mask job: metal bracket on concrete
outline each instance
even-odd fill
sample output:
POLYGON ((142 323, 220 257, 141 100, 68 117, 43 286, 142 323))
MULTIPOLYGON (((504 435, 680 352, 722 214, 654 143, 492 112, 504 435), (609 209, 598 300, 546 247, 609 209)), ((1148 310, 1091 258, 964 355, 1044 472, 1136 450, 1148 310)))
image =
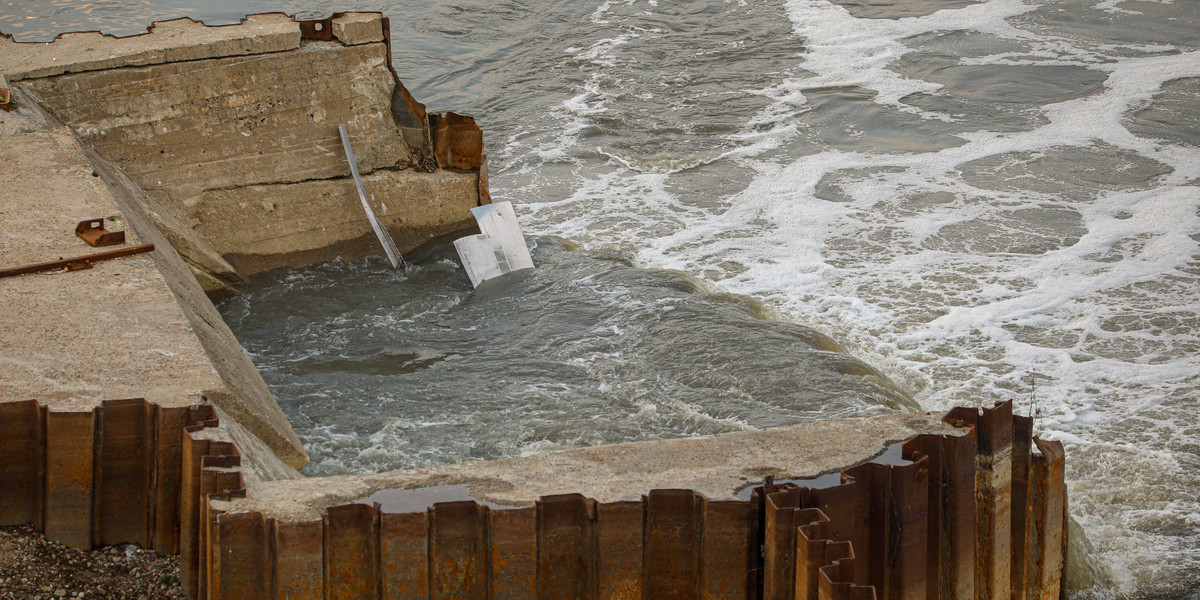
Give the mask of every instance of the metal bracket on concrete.
POLYGON ((333 38, 332 26, 333 18, 331 17, 326 19, 299 21, 301 32, 301 38, 306 39, 324 41, 331 41, 333 38))
POLYGON ((0 269, 0 278, 15 276, 45 271, 64 269, 68 271, 76 271, 92 268, 93 263, 102 261, 154 251, 154 244, 143 244, 88 255, 33 264, 24 266, 5 269, 0 269))
POLYGON ((76 235, 93 247, 111 246, 124 244, 126 240, 125 231, 110 232, 105 229, 103 218, 83 220, 78 223, 75 229, 76 235))

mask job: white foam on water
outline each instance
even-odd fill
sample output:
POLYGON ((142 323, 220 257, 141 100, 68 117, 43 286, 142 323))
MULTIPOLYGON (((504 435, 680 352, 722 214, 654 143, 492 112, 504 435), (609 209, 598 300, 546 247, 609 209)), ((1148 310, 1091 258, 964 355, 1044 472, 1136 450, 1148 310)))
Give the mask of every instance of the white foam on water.
MULTIPOLYGON (((1179 280, 1194 264, 1200 224, 1200 151, 1133 135, 1121 120, 1173 79, 1200 76, 1200 52, 1165 53, 1161 45, 1099 45, 1034 34, 1006 21, 1039 7, 1019 0, 996 0, 910 19, 860 19, 826 0, 788 0, 786 8, 804 52, 792 75, 754 92, 772 102, 730 139, 738 145, 718 158, 754 170, 748 187, 723 200, 721 210, 699 211, 676 198, 669 184, 678 171, 645 174, 615 160, 601 170, 575 173, 580 183, 564 198, 523 204, 532 228, 591 243, 634 246, 643 265, 711 274, 730 291, 755 295, 790 318, 825 329, 914 391, 928 410, 1011 398, 1023 414, 1037 406, 1037 432, 1067 445, 1074 512, 1115 580, 1111 593, 1134 593, 1164 573, 1200 569, 1199 482, 1170 450, 1198 440, 1156 441, 1170 431, 1186 431, 1192 415, 1160 416, 1177 400, 1195 397, 1200 370, 1200 334, 1194 326, 1200 303, 1195 277, 1179 280), (916 92, 935 93, 942 87, 888 69, 909 49, 900 41, 913 35, 968 30, 1018 41, 1030 50, 967 58, 959 64, 1082 66, 1108 74, 1102 91, 1040 108, 1047 122, 1030 131, 963 133, 964 145, 935 152, 878 154, 832 150, 783 159, 771 154, 799 136, 808 88, 855 86, 875 92, 874 103, 934 119, 954 118, 905 105, 899 99, 916 92), (1161 163, 1171 171, 1155 179, 1106 185, 1107 172, 1043 186, 1056 173, 1024 169, 1063 154, 1065 147, 1092 153, 1120 182, 1120 170, 1161 163), (1006 230, 1022 212, 1041 216, 1047 209, 1078 224, 1079 232, 1036 252, 1004 250, 1025 234, 1006 230), (998 157, 1010 173, 983 184, 962 174, 963 164, 998 157), (863 169, 840 182, 847 202, 817 199, 818 186, 828 175, 863 169), (981 236, 995 231, 1010 244, 989 250, 981 236), (972 237, 946 242, 953 227, 977 227, 972 237), (727 260, 743 267, 726 273, 719 265, 727 260), (1119 425, 1132 420, 1145 423, 1126 432, 1119 425)), ((1099 3, 1096 10, 1120 9, 1116 3, 1099 3)), ((1062 169, 1087 168, 1067 160, 1062 169)))

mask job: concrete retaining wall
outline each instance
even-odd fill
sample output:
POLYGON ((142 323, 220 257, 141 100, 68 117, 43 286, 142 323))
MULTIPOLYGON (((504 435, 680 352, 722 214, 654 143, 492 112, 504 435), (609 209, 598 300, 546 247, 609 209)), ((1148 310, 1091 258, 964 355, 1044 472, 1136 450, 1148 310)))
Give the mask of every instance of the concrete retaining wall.
POLYGON ((380 253, 362 212, 338 134, 338 123, 346 123, 373 207, 403 253, 434 238, 473 226, 468 209, 488 201, 482 134, 471 117, 428 113, 400 83, 393 69, 387 20, 375 13, 345 13, 320 21, 296 21, 282 14, 252 15, 240 25, 209 28, 186 19, 155 24, 146 35, 116 39, 93 33, 67 34, 50 44, 22 44, 0 37, 0 68, 14 84, 16 100, 35 100, 123 171, 148 194, 148 211, 158 228, 187 261, 206 290, 218 297, 237 293, 231 286, 262 270, 380 253))

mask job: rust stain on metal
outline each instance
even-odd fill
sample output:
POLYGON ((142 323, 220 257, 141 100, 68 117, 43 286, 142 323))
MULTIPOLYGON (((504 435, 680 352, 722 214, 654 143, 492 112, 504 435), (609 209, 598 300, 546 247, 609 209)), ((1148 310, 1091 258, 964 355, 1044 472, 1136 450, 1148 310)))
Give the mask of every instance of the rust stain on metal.
POLYGON ((0 269, 0 278, 54 270, 64 269, 72 271, 92 268, 92 263, 154 251, 154 244, 143 244, 134 246, 69 258, 4 269, 0 269))
POLYGON ((539 598, 592 598, 595 590, 594 522, 596 512, 595 501, 578 494, 544 496, 537 501, 538 548, 537 553, 537 589, 539 598))
POLYGON ((486 509, 472 501, 436 503, 430 512, 430 600, 468 600, 487 597, 487 574, 486 509))
POLYGON ((6 88, 0 88, 0 109, 9 112, 12 110, 13 105, 10 90, 6 88))
POLYGON ((643 597, 656 599, 693 599, 700 596, 700 560, 702 516, 701 498, 694 491, 681 489, 652 490, 645 498, 645 539, 643 553, 643 597))
POLYGON ((535 506, 526 508, 488 511, 489 569, 489 600, 517 600, 536 597, 537 589, 537 512, 535 506))
MULTIPOLYGON (((324 600, 323 544, 323 525, 321 521, 301 522, 283 522, 272 520, 271 524, 274 552, 274 581, 272 597, 290 600, 324 600)), ((384 596, 390 598, 397 596, 384 596)))
POLYGON ((380 565, 383 597, 398 600, 424 600, 429 597, 429 519, 427 512, 392 514, 381 514, 380 537, 380 565))
POLYGON ((257 512, 220 514, 216 519, 220 551, 212 553, 214 571, 218 573, 219 584, 211 589, 216 593, 213 600, 237 600, 253 598, 270 598, 272 585, 271 543, 270 528, 263 514, 257 512))
POLYGON ((98 218, 81 221, 76 225, 75 231, 76 235, 93 247, 101 247, 125 244, 126 240, 126 235, 124 231, 109 232, 104 226, 104 218, 98 218))
POLYGON ((0 403, 0 489, 0 526, 15 525, 32 525, 39 530, 43 529, 44 484, 46 461, 46 410, 33 400, 28 401, 0 403))
POLYGON ((302 39, 322 41, 333 41, 333 36, 332 25, 333 17, 317 20, 305 20, 297 21, 300 27, 302 39))
POLYGON ((152 442, 154 434, 154 425, 148 403, 143 399, 104 401, 98 413, 96 436, 97 448, 96 483, 96 542, 100 545, 114 545, 122 543, 136 543, 144 547, 150 547, 150 526, 152 522, 150 496, 153 478, 152 442))
POLYGON ((752 528, 750 503, 742 501, 710 501, 702 498, 702 522, 701 557, 699 568, 701 588, 700 597, 706 600, 733 599, 746 598, 749 591, 749 577, 747 557, 750 553, 749 532, 752 528))
POLYGON ((482 132, 472 117, 447 112, 442 114, 431 115, 433 123, 434 153, 439 167, 469 170, 479 169, 483 163, 483 139, 482 132))
POLYGON ((642 501, 602 503, 597 506, 595 527, 596 545, 597 597, 602 599, 621 600, 638 600, 642 599, 643 563, 644 505, 642 501))
POLYGON ((377 596, 378 579, 379 519, 378 505, 351 504, 328 508, 324 516, 325 564, 325 588, 328 597, 349 600, 374 600, 377 596))
POLYGON ((1028 547, 1032 540, 1028 530, 1029 495, 1030 479, 1032 464, 1032 418, 1013 415, 1012 472, 1011 547, 1012 551, 1010 577, 1012 600, 1025 600, 1027 588, 1027 576, 1026 567, 1028 547))
POLYGON ((94 478, 93 444, 95 428, 95 412, 51 412, 47 414, 47 424, 45 533, 47 537, 74 548, 89 549, 93 548, 93 533, 94 501, 92 493, 94 478))

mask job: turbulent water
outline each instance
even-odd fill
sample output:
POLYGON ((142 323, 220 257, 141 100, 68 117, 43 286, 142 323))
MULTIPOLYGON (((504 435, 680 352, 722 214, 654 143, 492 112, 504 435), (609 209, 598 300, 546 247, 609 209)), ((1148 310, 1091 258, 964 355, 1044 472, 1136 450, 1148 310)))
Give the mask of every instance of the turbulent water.
MULTIPOLYGON (((806 370, 838 384, 837 413, 869 412, 903 399, 860 362, 834 360, 826 340, 800 324, 828 333, 932 410, 1012 399, 1022 413, 1037 412, 1036 431, 1067 444, 1071 510, 1095 548, 1091 559, 1107 572, 1096 591, 1102 595, 1195 598, 1200 585, 1200 32, 1200 3, 1195 0, 908 0, 893 2, 807 0, 437 1, 422 4, 317 0, 183 3, 148 0, 141 2, 19 2, 0 10, 0 29, 31 41, 76 28, 132 34, 154 19, 188 15, 223 23, 246 11, 280 10, 314 16, 355 8, 383 10, 392 17, 396 67, 416 96, 432 106, 476 115, 487 134, 493 196, 513 201, 546 269, 507 288, 471 295, 448 257, 434 254, 414 273, 398 277, 370 261, 276 274, 225 310, 236 322, 258 298, 308 298, 290 314, 282 304, 244 320, 243 334, 273 327, 297 335, 296 348, 319 348, 321 335, 338 340, 347 359, 324 353, 288 358, 255 348, 276 370, 281 398, 311 379, 337 381, 328 403, 368 401, 338 389, 405 368, 428 373, 465 368, 448 358, 472 341, 435 328, 475 320, 516 337, 504 343, 537 350, 538 340, 522 337, 523 293, 551 289, 533 308, 562 320, 546 327, 560 349, 573 339, 593 345, 546 358, 590 361, 564 388, 517 390, 502 381, 472 396, 494 401, 492 416, 520 425, 506 446, 477 454, 524 452, 523 439, 570 445, 673 432, 677 434, 773 424, 780 412, 767 398, 794 383, 778 372, 761 381, 724 379, 736 367, 771 371, 782 348, 806 370), (730 357, 709 372, 686 373, 687 358, 667 351, 661 373, 637 361, 606 363, 609 350, 656 358, 654 343, 705 351, 704 331, 677 324, 638 341, 582 326, 614 317, 648 326, 666 307, 686 308, 721 330, 749 327, 768 341, 730 357), (387 288, 419 284, 441 299, 399 299, 387 288), (343 312, 384 333, 338 328, 328 315, 343 312), (662 409, 664 396, 698 408, 694 420, 662 409), (424 355, 403 331, 428 335, 441 349, 424 355), (311 291, 314 278, 343 281, 344 294, 311 291), (405 326, 387 307, 431 313, 405 326), (522 398, 524 418, 498 396, 522 398), (566 393, 582 408, 563 411, 558 400, 566 393), (641 401, 660 405, 659 414, 641 415, 641 401), (624 403, 618 416, 603 408, 606 402, 624 403), (617 390, 588 389, 599 380, 617 390)), ((372 448, 385 454, 428 435, 449 439, 466 417, 435 417, 382 430, 372 448)), ((456 395, 426 379, 414 385, 431 398, 456 395)), ((345 461, 344 450, 331 443, 329 457, 345 461)), ((466 442, 455 456, 479 452, 466 442)), ((476 355, 498 360, 499 347, 476 355)), ((374 425, 384 417, 352 415, 374 425)))

